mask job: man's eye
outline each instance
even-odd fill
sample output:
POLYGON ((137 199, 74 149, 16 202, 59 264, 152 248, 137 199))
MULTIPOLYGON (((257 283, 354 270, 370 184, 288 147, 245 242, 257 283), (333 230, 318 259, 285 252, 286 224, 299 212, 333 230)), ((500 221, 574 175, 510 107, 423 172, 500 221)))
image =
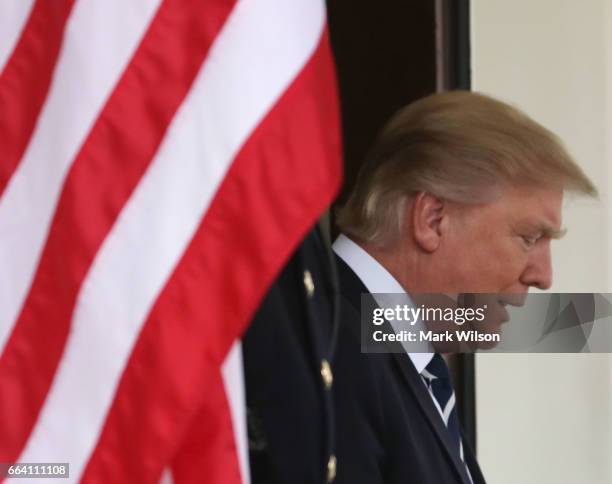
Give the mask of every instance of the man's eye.
POLYGON ((521 236, 522 239, 524 244, 527 248, 532 248, 536 243, 538 239, 538 237, 530 236, 521 236))

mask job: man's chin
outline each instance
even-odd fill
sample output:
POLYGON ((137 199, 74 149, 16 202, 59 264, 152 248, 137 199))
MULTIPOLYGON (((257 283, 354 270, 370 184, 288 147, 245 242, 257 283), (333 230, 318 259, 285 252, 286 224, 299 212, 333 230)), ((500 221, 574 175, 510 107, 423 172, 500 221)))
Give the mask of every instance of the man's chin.
POLYGON ((495 339, 489 340, 491 341, 486 340, 480 341, 475 343, 475 347, 471 348, 475 351, 478 350, 490 350, 495 348, 499 343, 499 341, 495 339))

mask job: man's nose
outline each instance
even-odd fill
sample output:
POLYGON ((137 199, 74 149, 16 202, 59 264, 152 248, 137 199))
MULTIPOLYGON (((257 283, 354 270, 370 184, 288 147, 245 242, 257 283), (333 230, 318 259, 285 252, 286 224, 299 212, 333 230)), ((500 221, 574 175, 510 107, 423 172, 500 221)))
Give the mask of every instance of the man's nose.
POLYGON ((552 270, 550 246, 549 240, 547 241, 540 246, 536 246, 530 254, 527 266, 521 278, 521 282, 526 285, 536 287, 542 290, 546 290, 550 288, 552 284, 552 270))

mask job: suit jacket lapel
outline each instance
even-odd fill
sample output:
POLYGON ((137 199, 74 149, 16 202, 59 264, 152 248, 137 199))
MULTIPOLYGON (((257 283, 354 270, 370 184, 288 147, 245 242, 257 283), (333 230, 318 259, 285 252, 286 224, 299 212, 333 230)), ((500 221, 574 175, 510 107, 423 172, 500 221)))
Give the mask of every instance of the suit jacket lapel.
POLYGON ((464 440, 464 457, 470 471, 472 479, 474 484, 485 484, 486 482, 479 465, 477 461, 473 450, 469 444, 464 440))
MULTIPOLYGON (((399 343, 394 343, 402 348, 401 352, 394 352, 390 356, 398 366, 406 384, 417 401, 431 428, 464 484, 471 484, 464 465, 457 452, 453 450, 448 431, 423 382, 412 362, 399 343)), ((336 256, 341 287, 341 291, 345 297, 355 308, 361 314, 361 293, 370 293, 363 283, 344 261, 336 256)), ((385 324, 390 326, 389 322, 385 321, 385 324)))

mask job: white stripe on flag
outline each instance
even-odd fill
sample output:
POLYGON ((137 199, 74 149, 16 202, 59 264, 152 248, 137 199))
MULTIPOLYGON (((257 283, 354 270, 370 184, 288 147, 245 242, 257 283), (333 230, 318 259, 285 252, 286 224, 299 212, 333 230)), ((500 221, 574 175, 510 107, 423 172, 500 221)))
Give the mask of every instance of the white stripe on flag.
POLYGON ((97 441, 126 363, 147 315, 194 233, 238 150, 311 56, 319 42, 325 19, 324 2, 308 0, 242 0, 237 5, 222 30, 184 103, 180 108, 154 160, 122 212, 95 259, 80 292, 66 349, 43 409, 20 461, 34 461, 42 455, 48 460, 70 460, 72 476, 80 476, 97 441), (67 421, 72 429, 70 433, 64 432, 67 421))
POLYGON ((49 94, 29 145, 0 202, 0 354, 3 349, 26 296, 39 260, 64 179, 79 149, 137 46, 161 0, 78 0, 66 27, 66 34, 49 94))
POLYGON ((16 45, 34 4, 34 0, 0 0, 0 72, 1 74, 16 45))
POLYGON ((174 482, 171 469, 169 468, 168 468, 163 471, 159 484, 174 484, 174 482))
POLYGON ((238 452, 238 456, 242 480, 242 484, 250 484, 251 480, 248 453, 248 440, 246 424, 246 403, 242 346, 238 340, 230 350, 222 367, 222 372, 225 390, 229 402, 232 419, 235 441, 238 452))

